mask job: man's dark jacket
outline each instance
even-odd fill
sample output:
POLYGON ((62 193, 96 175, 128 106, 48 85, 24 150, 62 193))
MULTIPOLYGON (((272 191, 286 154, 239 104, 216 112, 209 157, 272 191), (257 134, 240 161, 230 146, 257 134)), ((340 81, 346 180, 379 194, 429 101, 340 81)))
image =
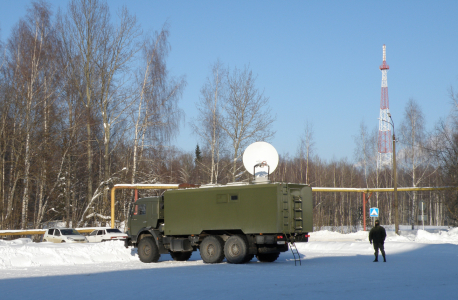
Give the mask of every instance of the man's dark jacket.
POLYGON ((379 225, 377 225, 371 229, 369 235, 369 240, 372 244, 372 242, 377 243, 384 243, 386 237, 386 233, 385 229, 381 226, 379 225))

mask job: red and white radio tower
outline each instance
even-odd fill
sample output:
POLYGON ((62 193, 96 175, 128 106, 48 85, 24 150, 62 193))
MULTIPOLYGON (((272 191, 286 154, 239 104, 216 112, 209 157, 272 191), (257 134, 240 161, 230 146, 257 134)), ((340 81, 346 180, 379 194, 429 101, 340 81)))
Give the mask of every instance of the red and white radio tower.
POLYGON ((377 168, 383 168, 383 167, 391 164, 392 160, 392 155, 391 130, 391 126, 389 116, 389 103, 388 96, 387 73, 389 67, 386 61, 386 47, 387 46, 383 45, 383 62, 380 68, 382 72, 380 111, 379 123, 378 146, 378 153, 377 168))

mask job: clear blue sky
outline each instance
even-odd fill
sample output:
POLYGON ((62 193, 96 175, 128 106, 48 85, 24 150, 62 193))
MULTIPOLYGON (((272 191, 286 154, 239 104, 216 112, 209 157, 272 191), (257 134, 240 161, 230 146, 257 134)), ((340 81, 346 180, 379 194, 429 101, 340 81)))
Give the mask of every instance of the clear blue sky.
MULTIPOLYGON (((186 113, 186 124, 173 144, 186 151, 193 151, 198 140, 191 133, 188 123, 196 114, 195 103, 199 100, 200 89, 210 72, 210 65, 219 59, 228 66, 242 68, 248 64, 258 77, 257 85, 270 99, 271 108, 277 117, 274 127, 277 133, 271 142, 280 154, 295 154, 306 121, 313 125, 316 154, 326 160, 346 158, 352 161, 355 148, 353 136, 358 135, 360 123, 364 121, 369 129, 377 128, 380 104, 382 45, 387 45, 388 80, 390 109, 396 126, 402 122, 405 106, 409 98, 416 99, 425 114, 426 128, 430 130, 439 119, 447 116, 451 108, 448 90, 453 85, 458 91, 458 1, 209 1, 130 1, 117 0, 108 2, 113 15, 122 4, 135 14, 145 30, 158 30, 166 20, 171 24, 170 41, 172 48, 168 63, 172 76, 186 75, 188 84, 180 104, 186 113)), ((9 37, 11 28, 25 13, 30 1, 18 0, 12 1, 0 0, 0 25, 2 42, 9 37)), ((55 9, 66 9, 66 1, 50 1, 55 9)))

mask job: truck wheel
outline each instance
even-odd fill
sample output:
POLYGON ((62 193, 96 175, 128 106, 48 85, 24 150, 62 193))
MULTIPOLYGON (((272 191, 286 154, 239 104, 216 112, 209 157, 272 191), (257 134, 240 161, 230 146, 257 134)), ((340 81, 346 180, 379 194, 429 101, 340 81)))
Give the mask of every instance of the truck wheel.
POLYGON ((248 243, 246 237, 242 235, 233 235, 226 241, 224 249, 224 253, 228 262, 231 263, 238 264, 247 262, 248 250, 248 243))
POLYGON ((148 237, 147 238, 143 238, 140 242, 138 248, 138 253, 140 261, 144 262, 145 263, 157 262, 160 258, 160 254, 156 244, 152 238, 148 237))
POLYGON ((224 258, 224 254, 223 249, 224 242, 221 237, 211 235, 204 238, 199 247, 200 254, 202 259, 204 263, 221 263, 224 258))
POLYGON ((260 254, 256 255, 257 259, 261 262, 274 262, 279 257, 280 253, 268 253, 264 254, 260 254))
POLYGON ((188 252, 182 252, 170 251, 170 254, 172 258, 176 261, 188 261, 192 254, 192 251, 188 252))

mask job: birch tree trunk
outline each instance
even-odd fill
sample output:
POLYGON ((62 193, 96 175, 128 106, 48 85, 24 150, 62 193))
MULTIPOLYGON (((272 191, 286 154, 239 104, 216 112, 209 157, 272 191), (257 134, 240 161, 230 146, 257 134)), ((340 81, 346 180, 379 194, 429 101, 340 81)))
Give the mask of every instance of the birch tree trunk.
POLYGON ((25 83, 27 88, 24 119, 25 127, 25 144, 24 167, 23 191, 22 210, 21 229, 24 229, 28 227, 28 213, 29 191, 29 181, 31 158, 31 139, 33 118, 32 113, 32 107, 36 101, 35 99, 36 89, 35 85, 38 78, 38 73, 41 60, 41 49, 43 42, 43 36, 39 35, 39 26, 43 24, 36 24, 34 36, 32 43, 32 55, 29 66, 30 70, 30 74, 28 79, 25 83))

